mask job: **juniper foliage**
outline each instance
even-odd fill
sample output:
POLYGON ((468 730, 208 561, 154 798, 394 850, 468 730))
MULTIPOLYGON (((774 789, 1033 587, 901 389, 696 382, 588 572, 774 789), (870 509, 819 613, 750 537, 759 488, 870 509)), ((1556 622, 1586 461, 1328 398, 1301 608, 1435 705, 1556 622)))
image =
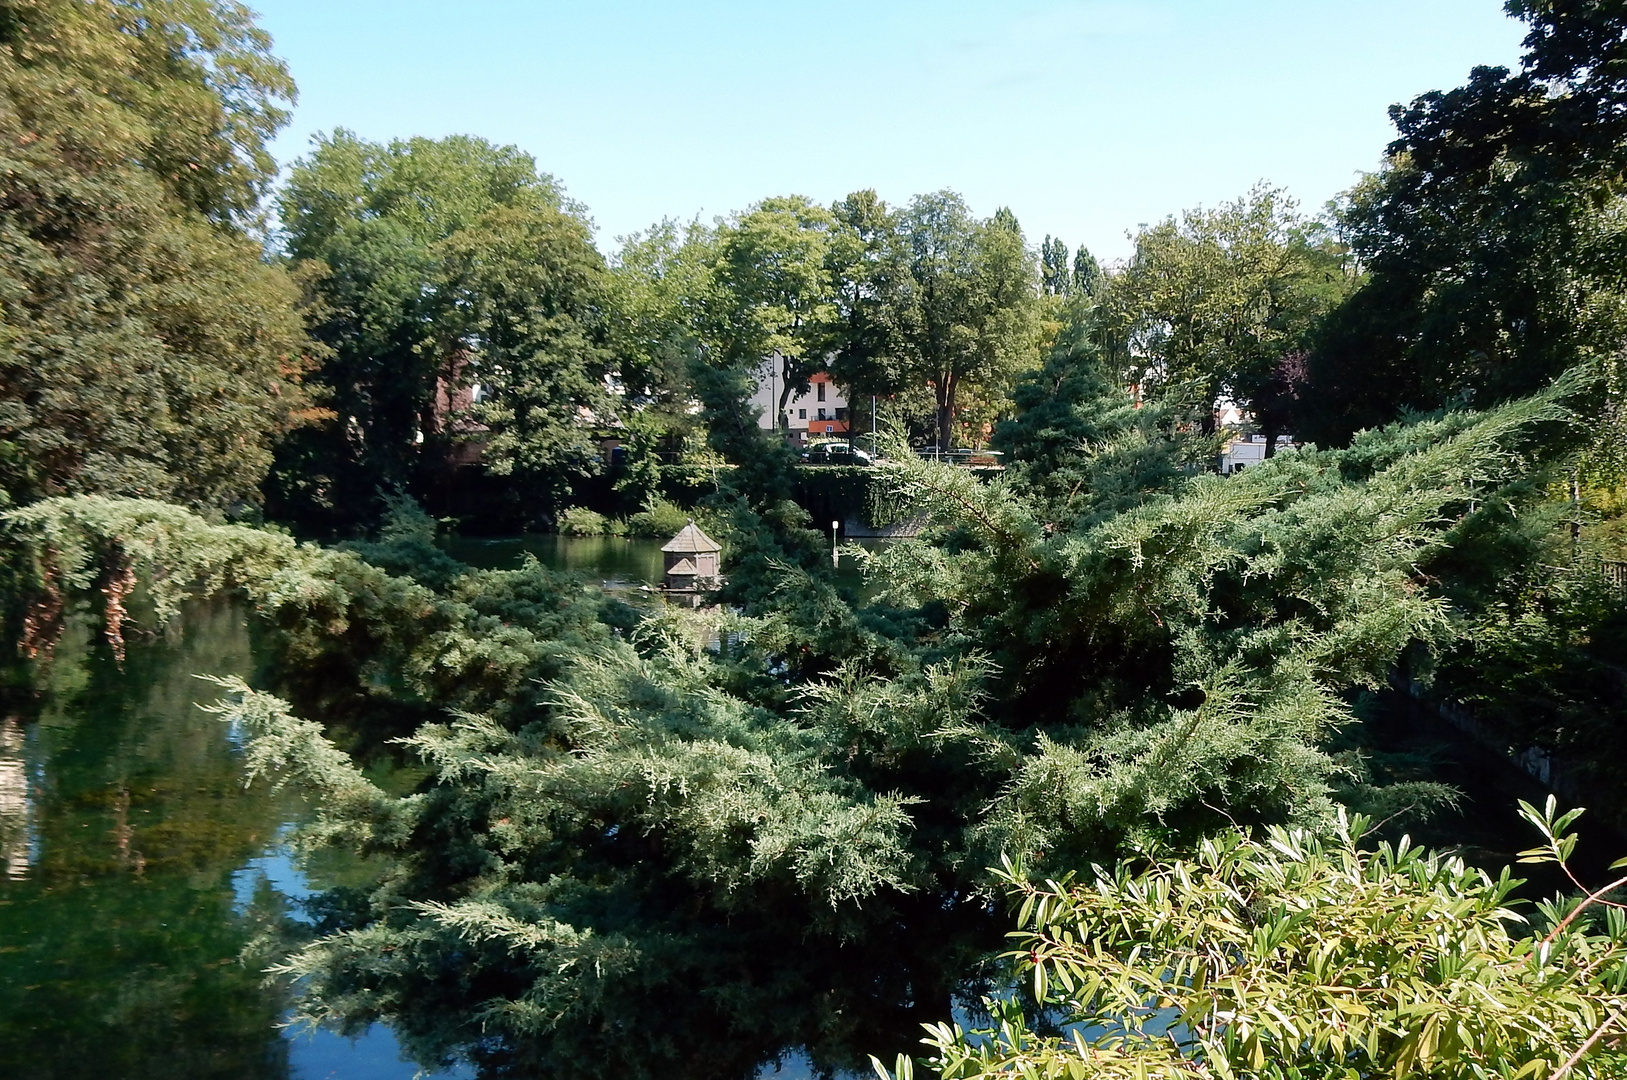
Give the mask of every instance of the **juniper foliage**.
MULTIPOLYGON (((405 733, 450 708, 513 718, 536 706, 524 688, 559 674, 562 659, 609 636, 605 602, 576 579, 549 571, 533 560, 512 571, 461 571, 438 592, 412 577, 391 575, 350 552, 297 542, 286 534, 236 525, 217 525, 179 507, 152 501, 88 496, 45 500, 8 513, 4 523, 17 587, 26 598, 21 638, 24 649, 46 659, 66 616, 75 606, 97 609, 110 642, 120 641, 125 632, 161 632, 189 598, 230 592, 247 600, 270 637, 282 692, 331 723, 360 728, 377 739, 405 733)), ((448 577, 444 557, 426 563, 411 519, 370 547, 369 554, 436 580, 448 577)))
MULTIPOLYGON (((539 570, 462 573, 437 590, 338 553, 149 503, 61 499, 9 514, 11 533, 34 554, 42 606, 100 595, 125 573, 144 583, 120 611, 167 613, 189 592, 240 588, 303 656, 316 682, 289 702, 234 685, 222 709, 255 733, 254 762, 317 793, 320 836, 385 856, 392 868, 370 889, 329 903, 322 937, 289 960, 308 1018, 354 1031, 385 1017, 421 1062, 470 1059, 491 1075, 745 1076, 790 1046, 806 1046, 821 1066, 858 1066, 867 1051, 903 1046, 913 1025, 982 986, 979 960, 999 938, 984 869, 1006 851, 1040 872, 1106 859, 1135 842, 1193 843, 1220 827, 1325 822, 1350 769, 1328 749, 1352 687, 1376 684, 1408 642, 1445 642, 1453 632, 1450 605, 1422 570, 1476 512, 1510 499, 1568 413, 1565 387, 1491 413, 1418 422, 1374 433, 1343 452, 1301 450, 1232 478, 1173 472, 1159 490, 1070 505, 1021 462, 996 482, 902 455, 882 473, 898 503, 927 518, 930 533, 873 558, 881 597, 863 605, 844 595, 773 518, 773 468, 732 505, 752 587, 743 614, 659 612, 631 622, 539 570), (349 711, 402 740, 428 772, 419 790, 398 798, 368 785, 311 725, 349 711)), ((1124 465, 1112 442, 1055 452, 1091 489, 1124 465)))

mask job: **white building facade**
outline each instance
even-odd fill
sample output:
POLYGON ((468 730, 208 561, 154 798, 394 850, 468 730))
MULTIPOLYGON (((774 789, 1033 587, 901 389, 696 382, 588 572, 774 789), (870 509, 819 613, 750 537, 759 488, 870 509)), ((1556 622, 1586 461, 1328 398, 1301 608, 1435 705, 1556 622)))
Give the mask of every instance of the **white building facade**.
MULTIPOLYGON (((792 394, 785 408, 790 440, 798 445, 846 438, 849 430, 848 400, 844 390, 824 371, 812 376, 808 391, 803 394, 792 394)), ((783 389, 782 362, 779 356, 770 356, 758 369, 756 390, 751 399, 759 414, 758 424, 764 430, 775 430, 774 413, 783 389)))

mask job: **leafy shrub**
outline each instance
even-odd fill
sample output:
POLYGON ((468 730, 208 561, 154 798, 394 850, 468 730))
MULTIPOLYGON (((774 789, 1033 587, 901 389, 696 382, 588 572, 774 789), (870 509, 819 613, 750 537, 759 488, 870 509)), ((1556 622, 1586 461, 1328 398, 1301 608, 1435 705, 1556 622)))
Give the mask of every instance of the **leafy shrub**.
POLYGON ((633 515, 627 520, 626 527, 628 535, 638 537, 669 538, 684 527, 693 515, 671 502, 659 498, 650 501, 645 510, 633 515))
POLYGON ((664 497, 685 503, 692 503, 718 490, 720 480, 726 479, 735 470, 731 464, 662 464, 659 473, 659 486, 664 497))
MULTIPOLYGON (((1341 819, 1323 833, 1272 826, 1259 841, 1238 829, 1204 842, 1191 859, 1155 859, 1151 867, 1037 882, 1010 861, 1000 873, 1022 905, 1010 957, 1049 1021, 1067 1024, 1068 1035, 1039 1030, 1017 996, 985 1000, 996 1026, 971 1033, 945 1023, 928 1025, 929 1069, 945 1080, 981 1080, 994 1077, 1097 1078, 1518 1077, 1621 1076, 1624 1062, 1618 1040, 1601 1038, 1627 1013, 1627 922, 1604 892, 1536 905, 1528 920, 1510 910, 1514 880, 1506 871, 1496 879, 1453 858, 1398 844, 1363 852, 1358 843, 1365 821, 1341 819)), ((1544 834, 1544 846, 1522 853, 1522 862, 1566 864, 1576 838, 1566 830, 1581 811, 1560 814, 1551 796, 1543 811, 1521 802, 1522 815, 1544 834)), ((883 1080, 910 1080, 916 1064, 901 1055, 892 1071, 874 1063, 883 1080)))
POLYGON ((612 534, 612 521, 605 516, 585 507, 569 507, 561 513, 558 523, 558 529, 561 534, 569 536, 600 536, 612 534))

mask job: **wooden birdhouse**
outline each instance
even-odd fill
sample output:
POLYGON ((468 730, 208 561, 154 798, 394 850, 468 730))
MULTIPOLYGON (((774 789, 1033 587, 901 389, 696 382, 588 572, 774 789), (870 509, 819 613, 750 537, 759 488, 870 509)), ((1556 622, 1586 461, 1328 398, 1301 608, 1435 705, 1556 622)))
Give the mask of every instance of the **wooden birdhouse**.
POLYGON ((663 589, 672 598, 698 606, 704 594, 721 584, 720 561, 721 546, 705 534, 691 519, 662 549, 664 560, 663 589))

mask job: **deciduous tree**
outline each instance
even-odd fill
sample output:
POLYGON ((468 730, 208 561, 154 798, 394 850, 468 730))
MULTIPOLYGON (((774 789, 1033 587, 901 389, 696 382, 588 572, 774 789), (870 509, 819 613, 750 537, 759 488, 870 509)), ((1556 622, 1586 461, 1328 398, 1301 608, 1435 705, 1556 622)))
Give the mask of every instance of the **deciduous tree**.
POLYGON ((314 378, 326 389, 334 420, 285 446, 273 487, 281 512, 321 528, 352 524, 381 510, 383 492, 419 488, 443 466, 454 443, 471 438, 489 441, 490 469, 517 474, 544 494, 593 467, 584 417, 608 418, 602 378, 608 367, 605 274, 583 211, 523 152, 468 136, 372 143, 342 130, 318 137, 313 152, 296 163, 279 203, 289 253, 297 263, 320 267, 323 309, 314 331, 332 350, 314 378), (479 406, 454 418, 452 401, 478 383, 484 392, 479 406), (486 432, 466 430, 479 421, 486 432))
MULTIPOLYGON (((1193 381, 1210 407, 1223 396, 1261 415, 1273 446, 1279 417, 1268 401, 1275 373, 1290 355, 1304 347, 1310 332, 1353 283, 1336 244, 1313 223, 1303 220, 1282 191, 1261 184, 1243 198, 1213 210, 1192 210, 1140 232, 1131 264, 1113 280, 1109 302, 1130 338, 1134 380, 1151 393, 1162 385, 1193 381)), ((1205 416, 1205 429, 1212 428, 1213 418, 1205 416)))
POLYGON ((945 191, 916 197, 902 213, 901 230, 909 279, 901 297, 897 320, 901 366, 915 382, 931 385, 936 404, 938 446, 950 448, 957 402, 963 385, 1003 392, 1019 373, 1037 364, 1042 343, 1036 308, 1038 272, 1015 217, 1006 209, 985 220, 975 219, 959 195, 945 191))
MULTIPOLYGON (((1328 320, 1311 354, 1303 412, 1306 432, 1323 441, 1341 441, 1360 428, 1386 422, 1402 411, 1488 405, 1533 392, 1582 359, 1612 359, 1627 342, 1627 283, 1620 254, 1624 240, 1620 178, 1627 167, 1627 64, 1627 15, 1618 4, 1597 0, 1557 3, 1513 1, 1506 8, 1530 26, 1519 71, 1477 66, 1460 88, 1427 93, 1390 111, 1398 133, 1382 169, 1355 187, 1340 203, 1336 223, 1368 275, 1366 283, 1328 320)), ((1616 460, 1622 460, 1619 409, 1610 410, 1616 460)))
POLYGON ((301 283, 265 258, 252 228, 275 167, 264 144, 284 121, 294 86, 247 9, 233 3, 31 1, 7 5, 0 19, 0 420, 0 482, 17 502, 66 491, 155 496, 224 511, 254 504, 276 438, 313 415, 299 381, 313 351, 299 318, 301 283))
POLYGON ((810 377, 827 365, 836 314, 829 260, 836 220, 830 211, 799 195, 765 200, 720 226, 717 244, 716 289, 712 296, 711 331, 729 362, 757 368, 766 361, 777 368, 778 393, 772 419, 775 430, 787 428, 786 404, 793 393, 808 391, 810 377))

